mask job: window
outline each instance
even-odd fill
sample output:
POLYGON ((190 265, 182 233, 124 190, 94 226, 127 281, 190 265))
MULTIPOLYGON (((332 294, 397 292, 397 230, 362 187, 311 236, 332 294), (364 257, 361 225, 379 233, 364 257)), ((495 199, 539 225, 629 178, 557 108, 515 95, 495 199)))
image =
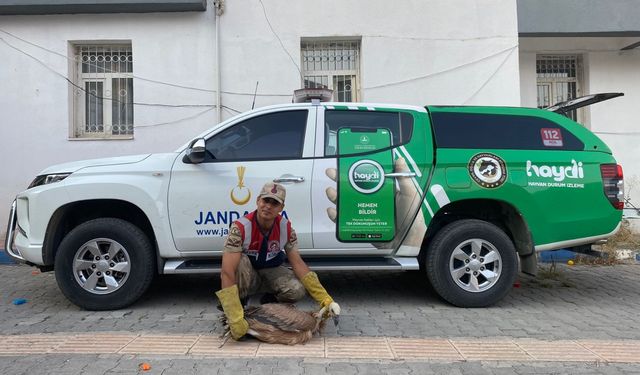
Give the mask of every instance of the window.
MULTIPOLYGON (((537 85, 537 94, 538 108, 545 108, 560 102, 570 100, 582 95, 581 93, 580 80, 582 76, 582 67, 581 60, 579 55, 538 55, 536 61, 537 85)), ((577 115, 576 110, 567 113, 567 116, 577 122, 577 115)))
POLYGON ((375 111, 367 112, 340 110, 330 110, 325 112, 325 156, 329 156, 336 155, 337 141, 337 134, 339 129, 344 128, 349 128, 361 130, 367 130, 386 129, 390 131, 391 135, 391 146, 398 146, 408 142, 411 138, 413 127, 413 116, 405 112, 389 112, 375 111))
POLYGON ((133 61, 131 45, 75 45, 76 77, 74 112, 74 138, 131 138, 134 132, 133 123, 134 116, 133 95, 133 61))
POLYGON ((431 112, 437 148, 446 148, 489 149, 558 150, 584 150, 584 144, 573 134, 554 122, 543 118, 528 116, 481 114, 470 113, 431 112), (559 132, 559 142, 545 143, 545 132, 559 132))
POLYGON ((223 161, 300 158, 302 155, 308 110, 298 110, 265 114, 240 122, 208 139, 206 143, 207 155, 204 161, 223 161))
POLYGON ((326 88, 334 90, 333 101, 342 102, 354 102, 359 100, 359 49, 360 43, 356 41, 308 41, 301 44, 303 76, 303 88, 326 88))

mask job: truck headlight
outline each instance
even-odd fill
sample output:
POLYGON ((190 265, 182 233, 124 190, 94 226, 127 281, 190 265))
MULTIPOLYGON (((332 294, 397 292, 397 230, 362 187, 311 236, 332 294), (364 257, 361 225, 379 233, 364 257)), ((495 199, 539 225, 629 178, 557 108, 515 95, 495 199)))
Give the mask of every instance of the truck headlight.
POLYGON ((72 173, 59 173, 57 174, 50 174, 37 176, 30 184, 28 187, 28 189, 43 185, 44 185, 61 181, 67 177, 72 173))

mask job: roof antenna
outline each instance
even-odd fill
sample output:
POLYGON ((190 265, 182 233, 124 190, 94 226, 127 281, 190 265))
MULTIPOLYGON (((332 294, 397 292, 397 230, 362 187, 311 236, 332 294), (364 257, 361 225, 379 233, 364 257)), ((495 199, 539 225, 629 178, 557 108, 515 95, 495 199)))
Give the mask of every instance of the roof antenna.
POLYGON ((252 107, 251 109, 253 110, 255 105, 255 101, 257 93, 257 92, 259 81, 257 81, 256 84, 253 100, 252 107))

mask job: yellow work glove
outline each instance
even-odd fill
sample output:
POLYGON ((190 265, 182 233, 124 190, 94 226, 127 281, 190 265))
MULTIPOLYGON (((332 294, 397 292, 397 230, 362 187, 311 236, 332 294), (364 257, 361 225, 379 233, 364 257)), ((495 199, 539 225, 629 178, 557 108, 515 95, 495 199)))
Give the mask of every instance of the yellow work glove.
POLYGON ((228 322, 233 339, 238 340, 248 332, 249 327, 248 323, 244 318, 244 311, 240 301, 237 284, 220 290, 216 294, 222 306, 228 322))
POLYGON ((309 272, 303 277, 301 281, 307 291, 312 298, 320 304, 323 308, 328 306, 335 301, 332 298, 321 284, 315 272, 309 272))

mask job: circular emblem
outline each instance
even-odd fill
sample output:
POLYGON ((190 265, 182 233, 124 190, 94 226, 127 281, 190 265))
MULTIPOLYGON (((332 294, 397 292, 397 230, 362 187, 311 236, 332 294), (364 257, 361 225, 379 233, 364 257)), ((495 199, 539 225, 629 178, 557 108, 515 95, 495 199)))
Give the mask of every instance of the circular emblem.
POLYGON ((268 250, 271 252, 280 250, 279 241, 271 240, 273 241, 269 241, 268 246, 268 250))
POLYGON ((363 144, 368 144, 370 140, 368 136, 364 135, 363 134, 360 138, 360 142, 363 144))
POLYGON ((348 172, 348 177, 352 187, 357 191, 361 193, 368 194, 374 193, 380 189, 384 182, 384 171, 382 167, 378 162, 371 160, 360 160, 351 166, 348 172))
POLYGON ((485 188, 496 188, 502 185, 506 181, 507 175, 507 170, 504 161, 496 155, 489 153, 480 153, 473 156, 469 162, 468 169, 470 175, 476 183, 485 188))

